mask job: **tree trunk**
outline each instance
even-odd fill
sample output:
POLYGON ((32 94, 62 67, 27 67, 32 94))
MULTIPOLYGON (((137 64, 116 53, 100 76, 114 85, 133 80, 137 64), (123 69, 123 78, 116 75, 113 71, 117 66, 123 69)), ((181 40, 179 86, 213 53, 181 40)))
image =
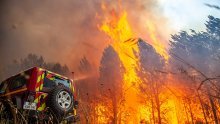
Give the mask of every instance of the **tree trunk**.
POLYGON ((215 124, 218 124, 218 119, 215 107, 214 102, 211 96, 210 97, 210 92, 208 98, 209 96, 209 99, 211 106, 214 118, 215 124))
POLYGON ((183 101, 184 108, 186 113, 187 120, 188 124, 190 122, 189 119, 187 109, 185 102, 183 101))
POLYGON ((205 112, 201 98, 199 93, 197 89, 197 93, 199 100, 202 110, 205 121, 206 124, 208 124, 207 118, 206 117, 205 112))
POLYGON ((155 96, 156 105, 158 116, 158 124, 161 124, 161 115, 160 106, 158 93, 156 93, 155 96))
POLYGON ((155 120, 154 109, 154 105, 153 98, 151 98, 152 111, 153 124, 155 124, 155 120))
POLYGON ((189 108, 191 118, 192 124, 194 124, 194 119, 191 106, 190 100, 188 98, 189 108))
POLYGON ((113 95, 115 96, 111 96, 113 97, 112 100, 113 114, 113 120, 114 124, 117 124, 118 120, 117 115, 118 111, 117 108, 117 104, 116 95, 113 95))

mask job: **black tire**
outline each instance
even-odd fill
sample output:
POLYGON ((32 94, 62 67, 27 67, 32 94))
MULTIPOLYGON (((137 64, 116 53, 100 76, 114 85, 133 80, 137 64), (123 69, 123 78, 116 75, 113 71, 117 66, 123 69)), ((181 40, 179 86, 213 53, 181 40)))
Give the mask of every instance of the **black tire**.
POLYGON ((51 89, 51 92, 49 92, 47 101, 46 103, 47 107, 48 107, 52 110, 58 121, 61 121, 64 116, 69 113, 73 111, 74 101, 72 93, 69 89, 64 86, 59 86, 55 87, 52 91, 51 89), (61 104, 59 104, 58 100, 60 93, 65 93, 69 94, 70 97, 67 98, 70 98, 71 102, 69 106, 66 108, 65 109, 61 107, 61 104))

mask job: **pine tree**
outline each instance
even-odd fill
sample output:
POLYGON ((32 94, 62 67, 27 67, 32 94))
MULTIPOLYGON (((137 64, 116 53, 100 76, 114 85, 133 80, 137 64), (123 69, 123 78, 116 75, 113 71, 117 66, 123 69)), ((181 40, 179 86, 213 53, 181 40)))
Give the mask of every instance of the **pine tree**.
POLYGON ((119 118, 118 117, 119 110, 120 104, 121 99, 122 101, 123 93, 122 94, 123 81, 124 69, 121 61, 118 55, 112 46, 108 46, 104 51, 101 59, 100 68, 100 76, 99 81, 101 86, 100 91, 103 97, 107 97, 111 102, 112 112, 113 119, 112 122, 116 124, 117 123, 119 118))
POLYGON ((136 53, 138 58, 139 58, 138 65, 139 63, 139 68, 137 69, 137 73, 140 78, 142 79, 142 83, 140 83, 140 86, 141 94, 145 94, 145 96, 144 103, 148 104, 150 106, 151 112, 151 120, 154 121, 150 123, 156 123, 161 124, 162 122, 162 116, 163 110, 161 106, 165 103, 167 98, 161 98, 160 96, 162 93, 163 85, 165 85, 163 81, 164 81, 164 79, 165 75, 162 73, 164 69, 165 61, 163 58, 163 57, 156 53, 155 49, 150 45, 140 39, 139 39, 138 43, 139 53, 136 53))

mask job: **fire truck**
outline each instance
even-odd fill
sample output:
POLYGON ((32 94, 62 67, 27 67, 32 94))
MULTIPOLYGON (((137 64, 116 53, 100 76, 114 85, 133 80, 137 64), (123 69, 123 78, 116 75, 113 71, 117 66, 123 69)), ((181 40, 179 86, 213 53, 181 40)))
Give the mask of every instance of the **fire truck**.
POLYGON ((78 102, 76 99, 76 91, 75 86, 73 80, 66 77, 42 68, 34 67, 29 69, 7 79, 0 84, 0 124, 4 123, 64 123, 62 122, 70 123, 74 122, 79 121, 79 117, 76 112, 78 104, 78 102))

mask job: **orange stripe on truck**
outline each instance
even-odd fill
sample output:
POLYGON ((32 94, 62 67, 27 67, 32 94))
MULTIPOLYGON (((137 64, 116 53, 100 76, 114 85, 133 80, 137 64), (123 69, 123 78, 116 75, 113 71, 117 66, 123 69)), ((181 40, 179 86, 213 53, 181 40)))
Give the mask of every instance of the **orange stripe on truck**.
POLYGON ((5 95, 0 95, 0 97, 3 96, 13 95, 14 94, 28 90, 26 89, 28 88, 25 88, 17 90, 4 94, 5 95))

